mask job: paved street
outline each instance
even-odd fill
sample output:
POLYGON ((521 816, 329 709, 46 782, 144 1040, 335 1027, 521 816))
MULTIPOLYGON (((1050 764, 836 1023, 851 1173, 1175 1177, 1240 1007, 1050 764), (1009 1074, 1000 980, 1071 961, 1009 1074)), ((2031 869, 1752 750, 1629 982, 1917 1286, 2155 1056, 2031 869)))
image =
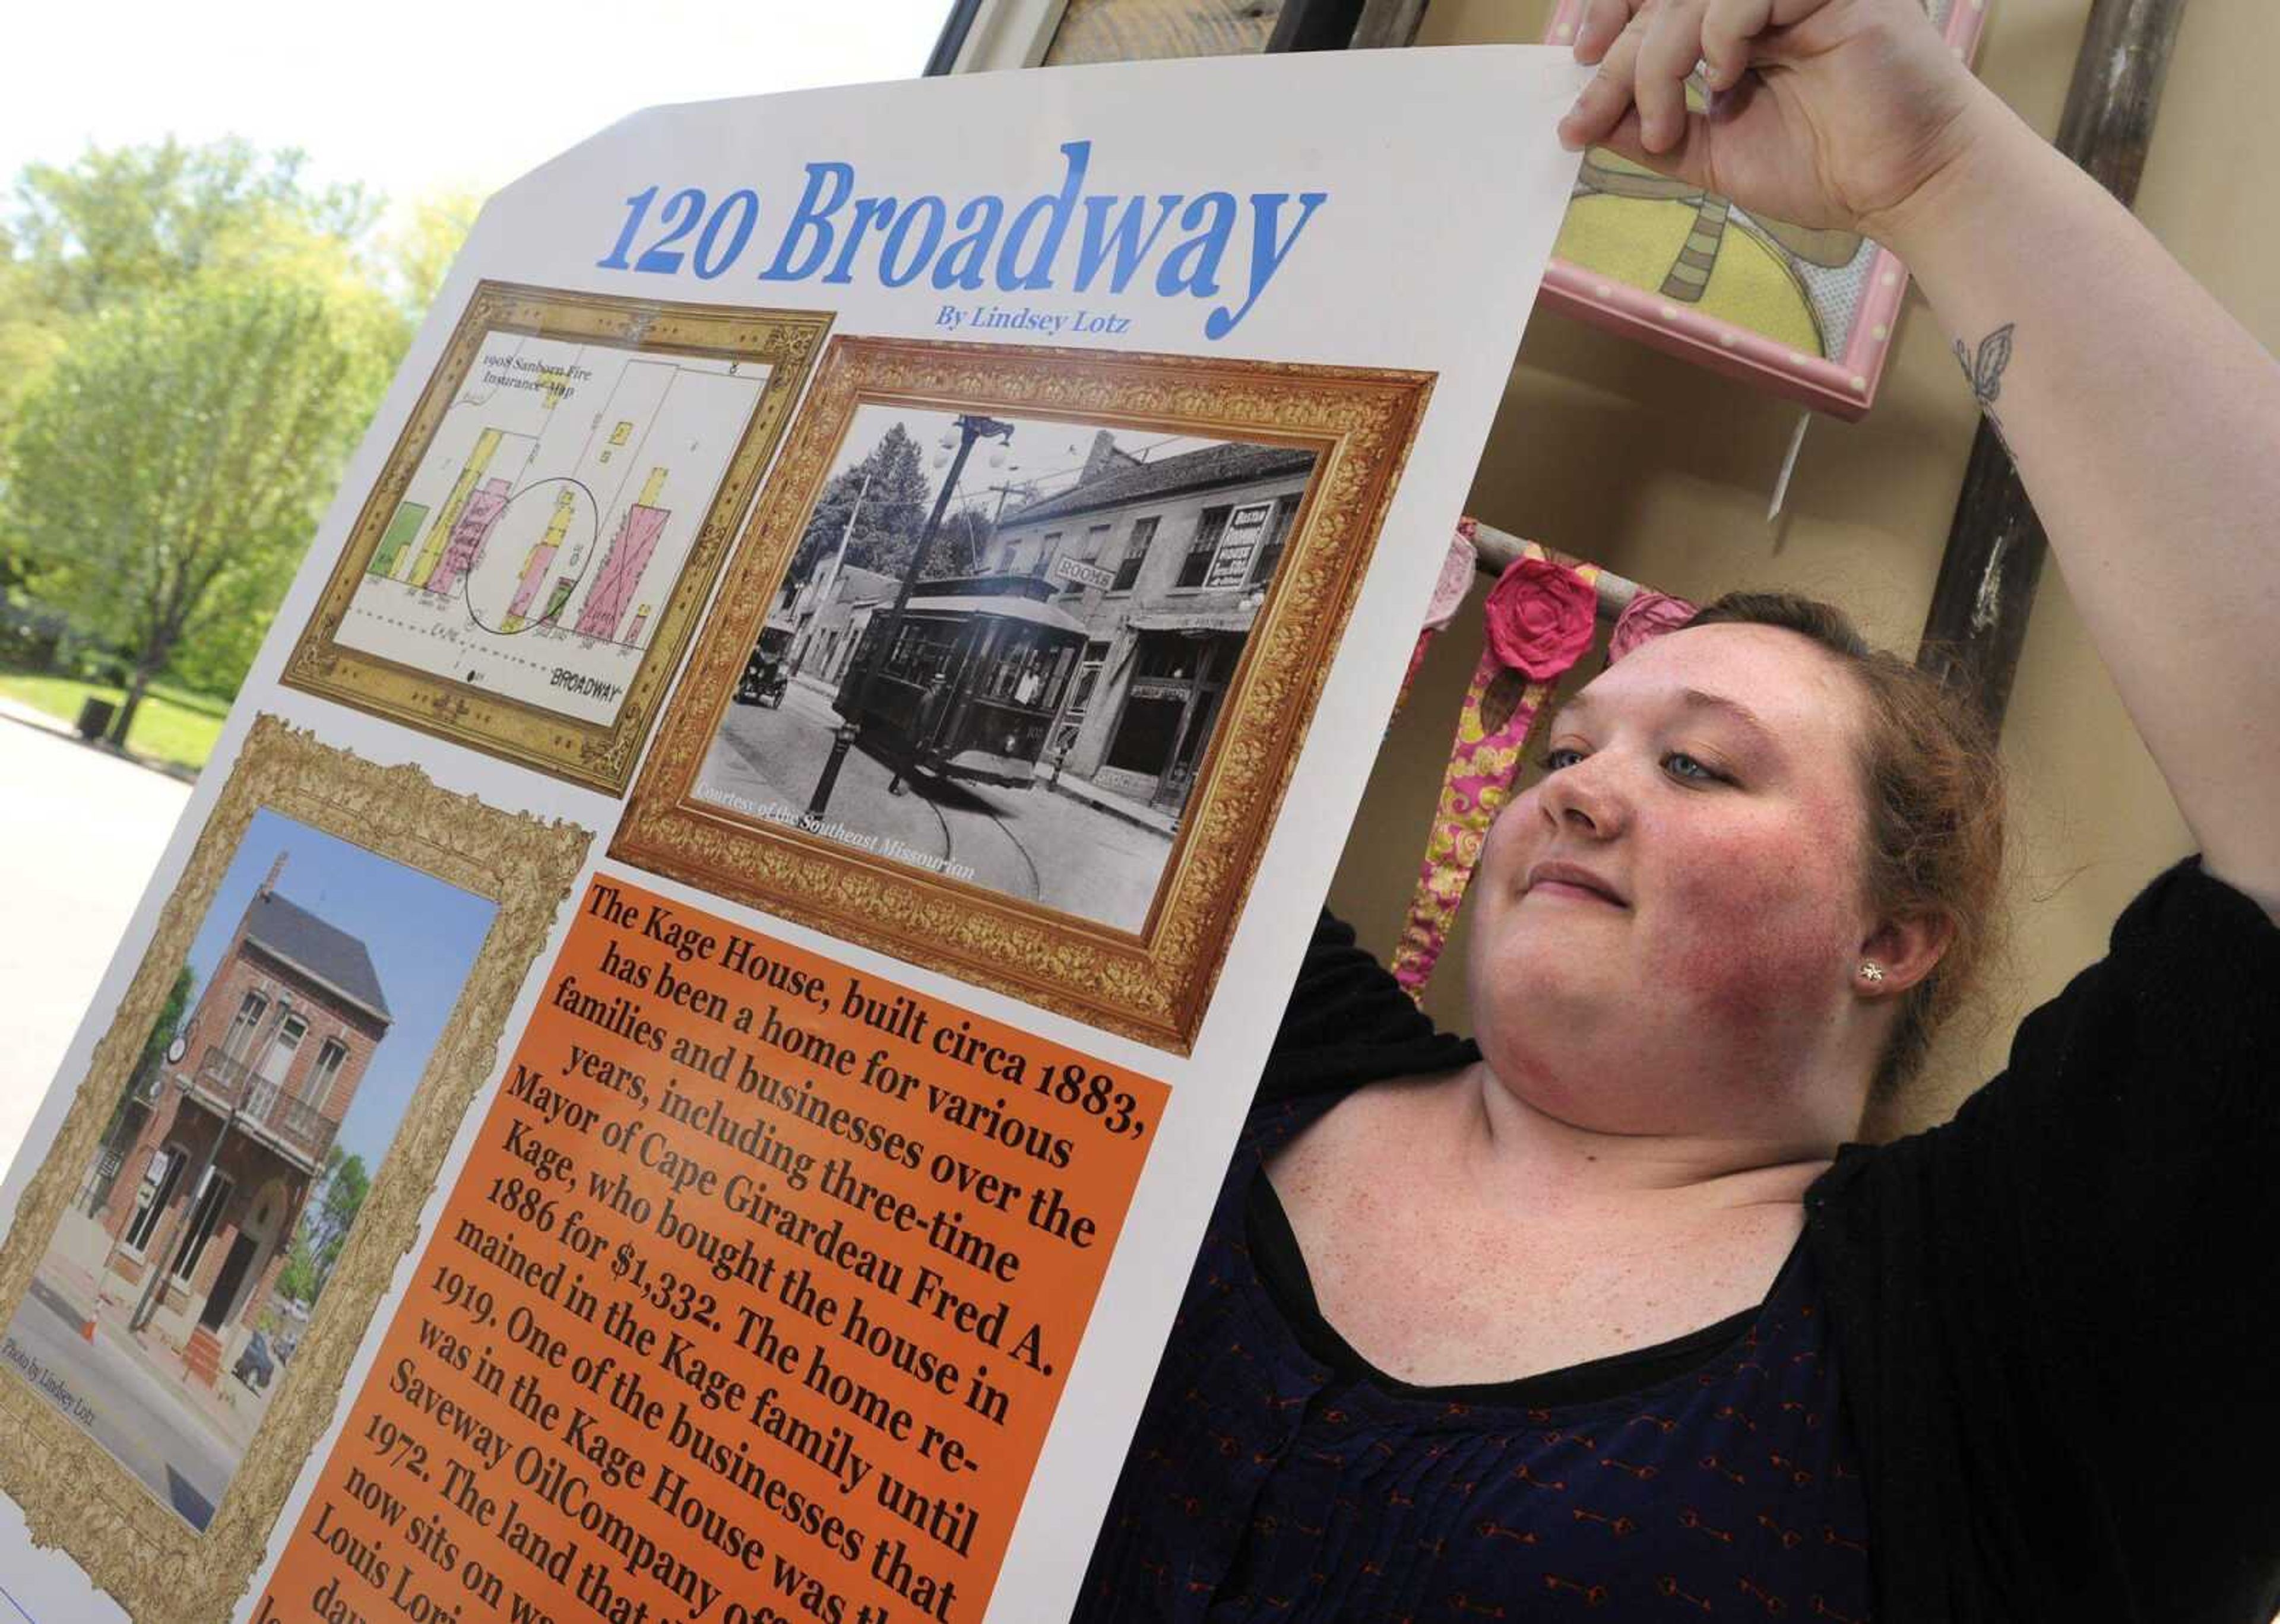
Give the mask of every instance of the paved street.
MULTIPOLYGON (((64 736, 50 720, 11 704, 0 711, 0 1159, 12 1159, 116 950, 189 794, 189 785, 64 736)), ((39 1279, 0 1339, 0 1356, 16 1367, 11 1380, 41 1372, 51 1398, 63 1389, 84 1426, 164 1501, 200 1528, 210 1518, 243 1451, 226 1433, 250 1434, 262 1406, 249 1395, 216 1396, 227 1426, 202 1414, 141 1354, 120 1344, 121 1330, 104 1320, 91 1343, 83 1335, 85 1283, 73 1274, 60 1290, 55 1279, 39 1279)))
POLYGON ((0 1353, 20 1376, 32 1377, 119 1460, 195 1527, 204 1529, 235 1469, 241 1453, 215 1435, 156 1374, 119 1343, 114 1328, 107 1321, 98 1326, 93 1343, 82 1337, 80 1310, 36 1278, 20 1310, 0 1336, 0 1353), (69 1405, 56 1389, 68 1389, 69 1405))
MULTIPOLYGON (((906 780, 903 796, 886 793, 892 769, 859 747, 848 752, 826 818, 847 829, 923 854, 913 866, 946 865, 942 873, 1130 932, 1142 927, 1171 849, 1172 836, 1040 784, 1026 789, 906 780)), ((778 807, 786 818, 805 811, 825 765, 838 720, 823 692, 795 680, 781 709, 733 704, 699 777, 699 791, 746 811, 778 807)))
POLYGON ((112 957, 189 793, 189 785, 56 734, 14 706, 0 707, 0 1164, 12 1158, 112 957))

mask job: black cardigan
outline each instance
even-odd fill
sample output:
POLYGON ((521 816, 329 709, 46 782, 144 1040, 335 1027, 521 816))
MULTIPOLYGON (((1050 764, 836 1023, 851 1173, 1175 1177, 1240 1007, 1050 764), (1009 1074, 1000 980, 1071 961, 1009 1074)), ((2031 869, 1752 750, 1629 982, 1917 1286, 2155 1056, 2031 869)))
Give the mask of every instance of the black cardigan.
MULTIPOLYGON (((1880 1624, 2110 1620, 2181 1624, 2266 1624, 2280 1605, 2280 932, 2255 904, 2187 862, 2157 879, 2117 922, 2108 955, 2021 1024, 2006 1068, 1945 1125, 1883 1146, 1849 1145, 1806 1195, 1806 1235, 1823 1282, 1846 1376, 1846 1409, 1865 1462, 1880 1624)), ((1447 1069, 1478 1052, 1435 1031, 1345 927, 1325 917, 1294 989, 1261 1092, 1283 1097, 1447 1069)))

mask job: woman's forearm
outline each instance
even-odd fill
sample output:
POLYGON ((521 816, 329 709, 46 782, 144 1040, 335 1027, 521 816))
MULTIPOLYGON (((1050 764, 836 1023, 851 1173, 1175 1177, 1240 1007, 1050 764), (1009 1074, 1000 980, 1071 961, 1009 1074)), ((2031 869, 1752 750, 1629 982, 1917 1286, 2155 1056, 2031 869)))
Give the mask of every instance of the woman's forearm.
POLYGON ((1978 125, 1959 158, 1876 230, 1904 258, 1953 340, 1976 393, 2008 444, 2084 621, 2211 869, 2280 917, 2280 366, 2103 189, 1985 93, 1969 113, 1978 125))

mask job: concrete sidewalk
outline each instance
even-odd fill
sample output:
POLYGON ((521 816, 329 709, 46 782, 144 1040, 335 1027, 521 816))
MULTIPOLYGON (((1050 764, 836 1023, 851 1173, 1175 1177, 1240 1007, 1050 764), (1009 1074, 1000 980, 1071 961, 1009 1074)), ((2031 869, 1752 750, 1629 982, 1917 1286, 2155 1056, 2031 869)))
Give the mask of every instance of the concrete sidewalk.
POLYGON ((77 740, 66 724, 10 702, 0 701, 0 1159, 12 1158, 126 929, 190 792, 185 783, 77 740))

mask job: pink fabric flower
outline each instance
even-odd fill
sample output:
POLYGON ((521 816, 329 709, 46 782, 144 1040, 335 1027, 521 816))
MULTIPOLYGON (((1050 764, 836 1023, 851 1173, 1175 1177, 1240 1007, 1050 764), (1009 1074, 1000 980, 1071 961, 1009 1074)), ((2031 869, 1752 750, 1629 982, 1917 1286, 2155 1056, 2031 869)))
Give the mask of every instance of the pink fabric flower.
POLYGON ((1523 558, 1506 569, 1486 599, 1484 607, 1489 646, 1503 665, 1538 681, 1550 681, 1568 669, 1590 648, 1594 633, 1597 596, 1594 588, 1569 569, 1544 559, 1523 558))
POLYGON ((1686 600, 1648 589, 1642 589, 1630 600, 1618 618, 1610 640, 1607 659, 1610 666, 1645 642, 1689 624, 1698 612, 1698 607, 1686 600))
POLYGON ((1427 630, 1437 631, 1445 627, 1453 618, 1470 590, 1477 568, 1477 556, 1472 541, 1462 524, 1450 541, 1424 622, 1427 630))

